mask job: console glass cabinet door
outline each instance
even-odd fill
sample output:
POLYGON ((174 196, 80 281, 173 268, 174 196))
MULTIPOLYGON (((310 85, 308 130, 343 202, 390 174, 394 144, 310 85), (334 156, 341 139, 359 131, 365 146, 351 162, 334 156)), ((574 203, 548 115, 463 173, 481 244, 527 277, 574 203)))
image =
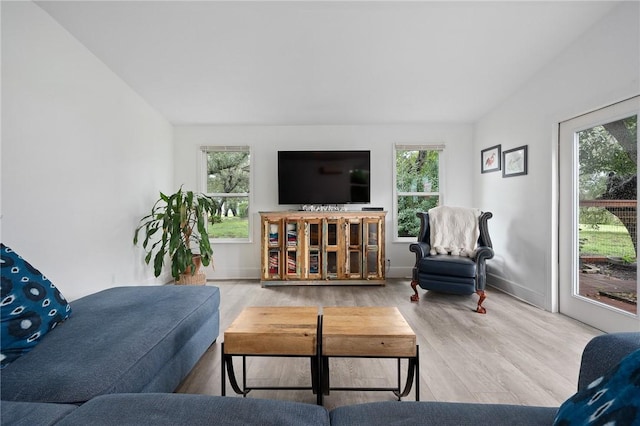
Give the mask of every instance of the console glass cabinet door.
POLYGON ((310 279, 322 279, 322 236, 323 234, 322 219, 310 219, 304 222, 305 226, 305 255, 306 265, 305 278, 310 279))
POLYGON ((300 260, 301 245, 300 224, 299 220, 294 220, 284 219, 286 236, 286 245, 285 256, 286 262, 285 273, 287 279, 297 279, 301 277, 302 270, 300 260))
POLYGON ((378 278, 384 270, 384 257, 381 253, 379 242, 384 239, 383 230, 383 222, 373 219, 365 219, 363 228, 364 230, 363 236, 364 240, 363 246, 365 251, 363 259, 365 263, 364 270, 365 278, 378 278))
POLYGON ((341 257, 341 250, 339 242, 339 236, 341 236, 339 219, 334 218, 323 219, 326 230, 326 238, 324 244, 324 250, 326 254, 326 260, 323 266, 323 278, 328 279, 338 279, 343 273, 342 269, 340 266, 339 259, 341 257))
POLYGON ((262 229, 263 235, 262 276, 263 279, 273 279, 278 280, 283 278, 282 269, 282 227, 282 219, 264 220, 262 229))
POLYGON ((346 238, 345 245, 348 249, 348 255, 346 258, 347 261, 345 271, 348 279, 357 279, 362 278, 362 267, 363 261, 362 254, 362 220, 358 218, 354 218, 352 219, 345 219, 346 238))

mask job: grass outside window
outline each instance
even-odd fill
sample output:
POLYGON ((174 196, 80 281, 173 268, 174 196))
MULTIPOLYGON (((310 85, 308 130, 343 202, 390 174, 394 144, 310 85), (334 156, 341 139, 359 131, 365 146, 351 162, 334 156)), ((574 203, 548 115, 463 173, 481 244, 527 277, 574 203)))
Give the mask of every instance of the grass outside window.
POLYGON ((612 225, 598 225, 596 228, 590 225, 582 224, 579 226, 580 255, 594 255, 618 257, 625 259, 635 259, 636 256, 633 244, 627 230, 624 226, 612 225))
POLYGON ((219 222, 209 224, 209 234, 218 239, 249 239, 248 231, 249 229, 248 219, 247 217, 219 217, 219 222))

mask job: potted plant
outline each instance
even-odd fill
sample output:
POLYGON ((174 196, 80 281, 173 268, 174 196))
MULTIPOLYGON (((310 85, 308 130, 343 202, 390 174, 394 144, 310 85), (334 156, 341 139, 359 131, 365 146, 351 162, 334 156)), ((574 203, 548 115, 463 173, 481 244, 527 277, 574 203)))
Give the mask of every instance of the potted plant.
POLYGON ((153 258, 154 274, 157 278, 161 273, 165 260, 165 255, 171 259, 171 274, 177 283, 181 281, 181 276, 195 275, 198 271, 199 264, 207 266, 211 263, 213 252, 210 244, 207 226, 207 217, 215 215, 217 207, 216 201, 209 196, 191 191, 185 191, 181 186, 177 192, 168 196, 160 192, 160 198, 156 201, 149 214, 142 218, 138 227, 135 231, 133 242, 137 245, 141 231, 144 238, 142 245, 146 252, 145 261, 148 265, 153 258))

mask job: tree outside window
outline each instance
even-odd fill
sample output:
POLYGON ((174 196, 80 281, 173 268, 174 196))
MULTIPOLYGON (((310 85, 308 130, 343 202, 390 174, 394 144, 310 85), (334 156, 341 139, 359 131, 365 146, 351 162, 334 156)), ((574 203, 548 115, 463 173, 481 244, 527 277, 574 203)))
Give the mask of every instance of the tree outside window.
POLYGON ((250 233, 250 156, 250 148, 245 146, 209 146, 201 148, 204 174, 203 185, 207 194, 215 199, 217 203, 216 215, 210 219, 209 230, 214 239, 230 240, 248 240, 250 233))
POLYGON ((637 192, 637 114, 622 119, 588 128, 576 133, 579 151, 579 184, 580 212, 579 221, 581 225, 580 231, 581 255, 603 255, 619 257, 634 261, 637 256, 637 216, 636 212, 637 192))
POLYGON ((396 205, 396 238, 416 239, 421 223, 415 213, 425 211, 438 205, 442 196, 440 189, 440 155, 442 150, 442 146, 419 146, 395 145, 395 183, 396 205))

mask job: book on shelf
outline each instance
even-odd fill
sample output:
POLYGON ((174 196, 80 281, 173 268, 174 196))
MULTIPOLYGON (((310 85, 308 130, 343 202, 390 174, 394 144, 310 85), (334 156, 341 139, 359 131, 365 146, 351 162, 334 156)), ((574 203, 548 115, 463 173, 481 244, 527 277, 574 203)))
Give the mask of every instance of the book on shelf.
POLYGON ((315 253, 310 255, 309 264, 309 272, 315 274, 319 272, 319 253, 315 253))
POLYGON ((269 260, 268 266, 269 274, 278 274, 279 272, 279 253, 277 252, 270 252, 269 257, 268 262, 269 260))

